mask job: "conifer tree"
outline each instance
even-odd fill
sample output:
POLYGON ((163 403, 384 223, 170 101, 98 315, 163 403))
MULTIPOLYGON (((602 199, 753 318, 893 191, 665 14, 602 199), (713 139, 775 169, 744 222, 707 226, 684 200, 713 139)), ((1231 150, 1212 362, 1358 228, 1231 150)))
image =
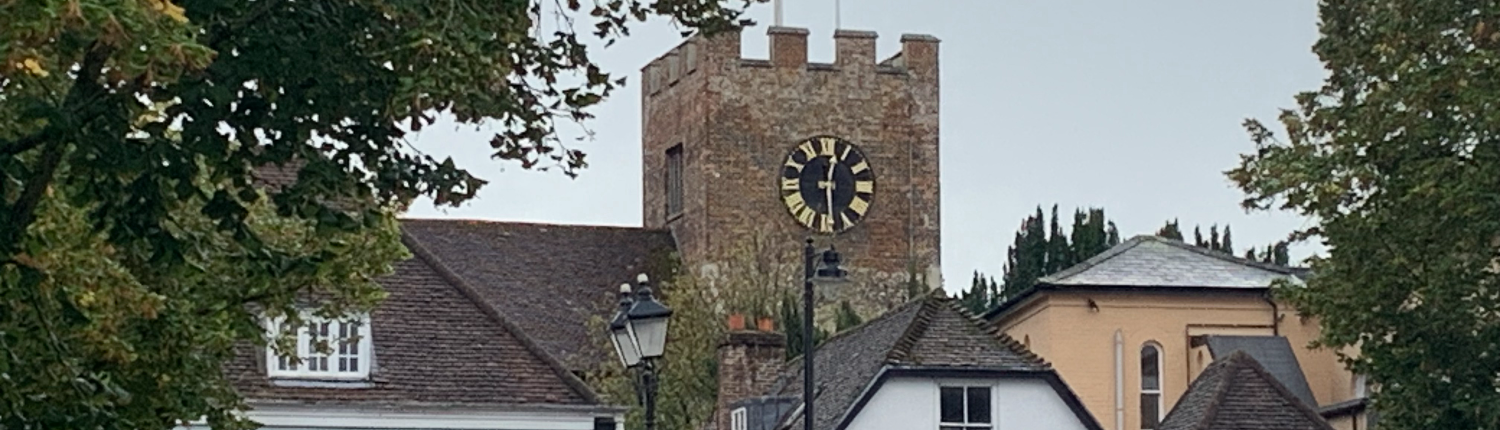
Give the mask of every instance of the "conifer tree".
POLYGON ((1232 243, 1231 232, 1230 226, 1227 223, 1221 240, 1220 245, 1218 250, 1227 254, 1233 255, 1234 251, 1232 243))
POLYGON ((838 309, 835 315, 835 322, 836 332, 841 332, 850 328, 857 326, 863 322, 863 321, 848 301, 841 301, 838 309))
POLYGON ((1057 272, 1073 264, 1072 252, 1069 242, 1068 236, 1064 234, 1060 221, 1058 211, 1058 205, 1054 204, 1051 215, 1049 234, 1046 250, 1047 254, 1046 261, 1044 265, 1043 275, 1057 272))
POLYGON ((1208 246, 1207 242, 1205 242, 1201 233, 1199 226, 1195 225, 1193 233, 1194 235, 1194 242, 1195 246, 1200 247, 1207 248, 1208 246))

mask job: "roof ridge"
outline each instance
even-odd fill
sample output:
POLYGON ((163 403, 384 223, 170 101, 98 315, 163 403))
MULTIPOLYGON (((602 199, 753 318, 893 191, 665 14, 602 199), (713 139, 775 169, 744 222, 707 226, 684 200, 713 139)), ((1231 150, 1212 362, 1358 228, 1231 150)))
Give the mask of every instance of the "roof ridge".
POLYGON ((1160 242, 1181 249, 1187 250, 1202 255, 1241 265, 1279 273, 1296 276, 1296 270, 1292 267, 1260 262, 1244 258, 1227 253, 1213 251, 1199 246, 1189 245, 1182 241, 1154 236, 1141 235, 1143 236, 1137 236, 1146 240, 1160 242))
POLYGON ((1274 391, 1286 402, 1291 404, 1308 419, 1322 424, 1325 429, 1332 430, 1331 426, 1322 417, 1319 413, 1293 394, 1276 378, 1272 375, 1252 356, 1242 350, 1238 350, 1229 357, 1236 360, 1235 364, 1249 368, 1259 377, 1267 381, 1274 391))
MULTIPOLYGON (((908 301, 890 309, 875 317, 869 320, 835 333, 827 338, 815 348, 815 350, 836 340, 846 337, 879 321, 891 318, 898 314, 907 307, 922 303, 925 299, 925 296, 908 301)), ((788 364, 798 361, 801 357, 800 355, 788 361, 788 364)))
POLYGON ((917 340, 927 329, 930 324, 935 307, 942 299, 936 293, 924 295, 916 301, 921 306, 901 335, 890 347, 885 354, 885 363, 890 364, 907 359, 911 349, 915 344, 917 340))
POLYGON ((631 230, 653 232, 667 232, 671 229, 639 226, 592 224, 575 224, 532 221, 499 220, 471 218, 441 218, 407 217, 398 217, 399 222, 414 221, 419 222, 454 223, 499 224, 504 225, 536 227, 547 228, 547 227, 610 230, 631 230))
POLYGON ((1078 274, 1122 254, 1126 251, 1134 248, 1147 241, 1150 236, 1140 235, 1123 242, 1081 262, 1075 264, 1055 273, 1038 278, 1032 288, 1040 284, 1056 282, 1078 274))
POLYGON ((482 300, 477 290, 444 264, 433 254, 423 246, 419 240, 403 230, 401 236, 403 244, 417 257, 438 273, 441 278, 459 291, 467 300, 480 309, 482 313, 498 324, 518 340, 529 353, 541 360, 561 379, 563 383, 588 402, 599 404, 604 403, 594 391, 575 375, 566 369, 557 359, 540 348, 531 337, 482 300))
POLYGON ((1020 342, 1002 331, 996 323, 988 322, 959 305, 956 300, 949 299, 948 303, 950 308, 969 321, 984 334, 988 334, 1018 356, 1039 365, 1045 369, 1052 369, 1052 364, 1032 351, 1020 342))

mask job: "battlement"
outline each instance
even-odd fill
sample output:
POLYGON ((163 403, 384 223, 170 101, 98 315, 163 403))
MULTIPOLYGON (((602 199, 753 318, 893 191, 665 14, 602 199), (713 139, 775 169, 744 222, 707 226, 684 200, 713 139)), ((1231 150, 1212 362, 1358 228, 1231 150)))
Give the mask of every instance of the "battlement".
POLYGON ((883 60, 876 61, 876 33, 871 31, 847 30, 835 30, 835 61, 831 63, 808 62, 807 39, 809 31, 804 28, 772 26, 766 32, 770 40, 770 54, 768 59, 745 58, 740 54, 742 33, 738 30, 725 31, 711 37, 695 34, 641 68, 644 94, 653 94, 704 68, 723 70, 730 68, 800 69, 807 71, 868 73, 936 78, 938 70, 938 46, 940 42, 935 36, 920 34, 901 34, 901 51, 883 60))

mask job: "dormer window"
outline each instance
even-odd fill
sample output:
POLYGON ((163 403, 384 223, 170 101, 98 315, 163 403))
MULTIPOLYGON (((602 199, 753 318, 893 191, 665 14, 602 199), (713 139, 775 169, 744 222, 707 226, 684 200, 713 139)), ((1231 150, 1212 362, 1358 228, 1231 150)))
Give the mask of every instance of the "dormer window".
MULTIPOLYGON (((268 376, 275 378, 324 379, 366 379, 369 373, 371 350, 370 324, 367 315, 359 315, 341 319, 327 319, 310 315, 303 315, 303 326, 297 327, 295 351, 286 351, 290 355, 281 355, 273 348, 266 348, 268 376), (289 353, 293 353, 301 360, 293 360, 289 353)), ((282 330, 295 329, 278 318, 270 323, 268 327, 272 336, 279 336, 282 330)))

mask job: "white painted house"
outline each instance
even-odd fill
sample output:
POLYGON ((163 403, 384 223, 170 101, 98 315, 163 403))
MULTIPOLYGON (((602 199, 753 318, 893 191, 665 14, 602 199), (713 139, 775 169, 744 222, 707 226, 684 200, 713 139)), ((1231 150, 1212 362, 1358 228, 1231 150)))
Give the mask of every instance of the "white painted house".
MULTIPOLYGON (((817 391, 813 420, 815 430, 1005 430, 1009 429, 1100 430, 1100 426, 1048 364, 1016 342, 988 327, 939 292, 907 304, 869 322, 833 336, 816 350, 814 368, 817 391)), ((714 425, 719 430, 802 430, 803 425, 801 360, 782 363, 784 341, 778 334, 758 332, 732 332, 720 348, 720 404, 714 425)))

